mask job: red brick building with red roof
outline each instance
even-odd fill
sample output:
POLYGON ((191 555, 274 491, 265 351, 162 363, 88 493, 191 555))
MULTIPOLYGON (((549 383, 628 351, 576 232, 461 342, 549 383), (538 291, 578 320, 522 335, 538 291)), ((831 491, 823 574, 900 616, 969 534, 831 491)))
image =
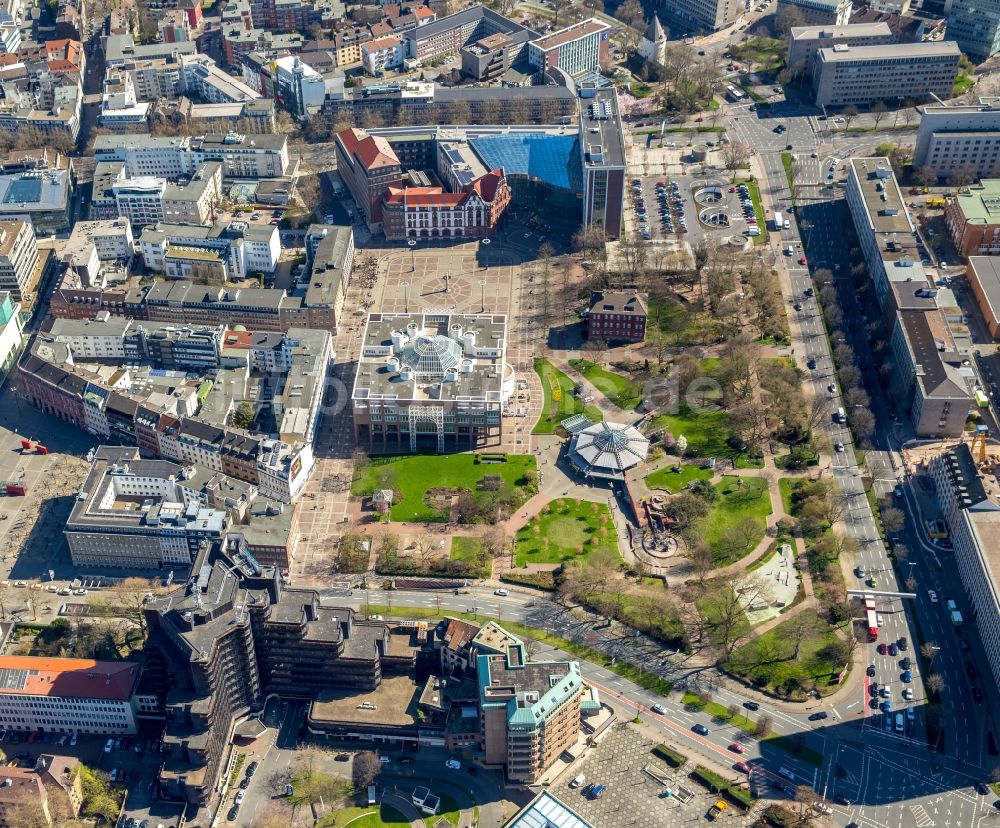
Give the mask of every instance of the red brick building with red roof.
POLYGON ((503 169, 497 169, 486 173, 463 187, 459 192, 447 192, 441 187, 391 187, 386 190, 382 205, 384 231, 387 239, 474 238, 490 236, 495 233, 504 212, 510 204, 511 194, 503 169))
POLYGON ((382 197, 389 188, 402 186, 402 170, 398 157, 384 137, 369 135, 361 129, 351 128, 337 134, 336 143, 337 169, 366 220, 370 229, 378 230, 382 221, 382 197))

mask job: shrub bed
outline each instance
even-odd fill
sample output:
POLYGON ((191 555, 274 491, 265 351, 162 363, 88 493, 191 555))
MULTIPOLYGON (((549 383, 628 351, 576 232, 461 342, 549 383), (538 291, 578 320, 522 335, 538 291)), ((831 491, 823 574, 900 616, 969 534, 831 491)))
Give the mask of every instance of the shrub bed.
POLYGON ((663 760, 672 767, 677 768, 681 767, 688 761, 688 757, 676 751, 665 745, 661 744, 654 747, 652 751, 654 755, 663 760))
POLYGON ((506 573, 500 576, 500 580, 505 583, 516 584, 551 591, 555 590, 555 580, 553 571, 546 572, 524 573, 506 573))

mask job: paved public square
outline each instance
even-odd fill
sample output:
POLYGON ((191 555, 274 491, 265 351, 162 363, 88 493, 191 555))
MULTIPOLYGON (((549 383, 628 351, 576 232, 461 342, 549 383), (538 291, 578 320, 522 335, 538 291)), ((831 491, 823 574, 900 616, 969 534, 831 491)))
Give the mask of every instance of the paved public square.
MULTIPOLYGON (((703 823, 708 809, 718 798, 689 780, 684 772, 672 769, 650 751, 658 744, 625 722, 613 726, 583 761, 553 786, 553 792, 569 807, 593 825, 645 828, 672 828, 703 823), (570 788, 570 782, 579 773, 585 774, 586 782, 606 786, 600 799, 590 799, 583 794, 583 788, 570 788), (680 793, 680 797, 663 795, 666 789, 680 793), (693 794, 689 799, 678 788, 683 788, 693 794)), ((749 821, 732 806, 717 822, 724 825, 743 825, 749 821)))

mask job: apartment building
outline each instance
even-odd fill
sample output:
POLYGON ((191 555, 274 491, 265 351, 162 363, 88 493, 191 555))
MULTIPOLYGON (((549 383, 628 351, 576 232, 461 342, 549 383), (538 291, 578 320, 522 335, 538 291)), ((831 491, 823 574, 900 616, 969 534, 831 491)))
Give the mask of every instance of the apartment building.
POLYGON ((6 291, 11 293, 15 301, 20 301, 24 293, 28 291, 31 278, 36 272, 39 265, 39 258, 35 234, 29 221, 16 220, 0 220, 0 291, 6 291))
POLYGON ((127 264, 135 254, 134 239, 130 223, 126 220, 119 218, 93 221, 79 221, 74 224, 72 232, 64 250, 64 261, 67 254, 84 248, 93 247, 100 262, 116 262, 127 264))
POLYGON ((538 37, 537 33, 481 4, 477 4, 418 27, 404 33, 405 57, 426 61, 451 53, 458 54, 463 47, 496 34, 505 34, 518 41, 520 32, 529 31, 533 37, 538 37))
POLYGON ((172 57, 182 55, 193 55, 197 53, 197 44, 192 41, 172 43, 157 42, 140 44, 136 44, 131 34, 121 34, 104 37, 105 65, 111 67, 119 66, 134 60, 165 60, 172 57))
POLYGON ((273 273, 281 253, 279 231, 277 226, 238 221, 220 221, 203 226, 199 223, 163 223, 145 227, 139 238, 139 249, 146 267, 154 272, 164 274, 171 278, 206 284, 223 284, 227 281, 239 281, 255 273, 273 273), (221 281, 198 280, 195 263, 206 258, 189 255, 192 251, 213 255, 221 267, 221 281), (184 263, 189 260, 193 263, 190 268, 184 263))
POLYGON ((528 41, 527 56, 529 65, 541 73, 554 68, 559 69, 574 77, 597 74, 602 63, 607 62, 611 26, 595 17, 571 25, 540 38, 528 41))
POLYGON ((47 335, 54 341, 65 344, 72 352, 75 360, 123 361, 126 356, 124 340, 133 323, 131 318, 113 316, 106 311, 100 311, 92 320, 58 319, 52 320, 47 335))
POLYGON ((621 233, 625 197, 626 157, 617 97, 612 89, 596 89, 582 92, 578 129, 583 188, 582 194, 583 224, 600 227, 608 239, 618 239, 621 233))
POLYGON ((69 733, 129 735, 137 732, 137 701, 141 668, 138 663, 30 656, 0 656, 0 669, 6 679, 0 687, 0 728, 17 731, 42 731, 48 733, 69 733))
POLYGON ((0 128, 16 135, 19 131, 36 130, 48 138, 57 139, 64 145, 73 143, 78 139, 83 95, 79 81, 59 84, 60 76, 33 79, 23 91, 12 85, 4 99, 0 100, 0 128))
POLYGON ((954 197, 948 198, 945 208, 945 223, 957 251, 962 257, 1000 255, 1000 179, 984 179, 977 183, 960 189, 954 197))
POLYGON ((363 68, 371 75, 380 76, 387 70, 397 69, 403 65, 403 44, 398 38, 390 36, 369 41, 361 45, 361 55, 363 68))
POLYGON ((499 444, 502 436, 502 412, 516 385, 515 372, 506 361, 506 318, 500 314, 463 315, 371 313, 366 323, 352 395, 354 425, 358 442, 375 452, 400 452, 465 450, 499 444))
POLYGON ((961 578, 968 606, 959 604, 966 623, 975 625, 986 655, 986 662, 993 682, 1000 683, 1000 576, 994 551, 1000 527, 1000 487, 997 476, 1000 470, 993 461, 982 462, 978 452, 974 455, 968 444, 962 442, 932 460, 929 465, 940 510, 948 525, 952 547, 950 554, 961 578))
POLYGON ((866 24, 849 24, 841 26, 812 26, 794 27, 790 30, 787 64, 794 72, 810 70, 817 52, 821 49, 845 45, 852 47, 890 44, 896 40, 888 24, 883 22, 866 24))
POLYGON ((879 101, 895 101, 904 89, 907 97, 913 100, 920 100, 933 96, 945 99, 951 96, 961 53, 954 41, 927 41, 922 43, 857 46, 842 44, 818 50, 814 62, 813 85, 816 106, 864 106, 879 101))
POLYGON ((913 161, 913 169, 930 168, 940 180, 945 180, 957 170, 962 170, 968 179, 986 178, 1000 174, 1000 98, 980 98, 977 105, 928 105, 924 107, 919 126, 913 161))
POLYGON ((371 229, 380 228, 382 223, 382 198, 390 187, 402 187, 402 171, 398 157, 384 137, 370 134, 356 128, 350 128, 337 134, 336 139, 337 170, 348 188, 371 229))
POLYGON ((98 135, 95 139, 94 153, 96 162, 120 162, 125 164, 125 171, 127 176, 152 176, 174 179, 192 175, 201 164, 208 161, 218 161, 223 163, 223 178, 267 178, 284 176, 289 168, 287 137, 283 135, 259 134, 247 135, 231 132, 223 134, 218 133, 195 137, 162 137, 143 135, 110 136, 98 135))
POLYGON ((894 397, 908 414, 918 436, 954 436, 962 434, 973 401, 962 368, 963 356, 956 347, 942 308, 945 303, 942 293, 923 269, 916 251, 914 232, 900 189, 887 159, 881 158, 851 158, 847 189, 847 200, 890 340, 893 370, 892 388, 894 397))
POLYGON ((777 7, 777 17, 791 13, 797 21, 806 26, 844 26, 848 24, 852 13, 852 5, 851 0, 778 0, 777 7))
POLYGON ((985 2, 972 2, 972 0, 954 0, 944 8, 947 15, 947 36, 956 41, 960 49, 976 62, 982 62, 1000 50, 1000 4, 992 0, 985 2))
POLYGON ((578 662, 536 662, 530 660, 522 642, 508 646, 503 654, 481 654, 476 658, 482 750, 486 764, 503 766, 509 779, 522 784, 533 784, 556 759, 576 742, 580 732, 581 702, 587 693, 578 662))

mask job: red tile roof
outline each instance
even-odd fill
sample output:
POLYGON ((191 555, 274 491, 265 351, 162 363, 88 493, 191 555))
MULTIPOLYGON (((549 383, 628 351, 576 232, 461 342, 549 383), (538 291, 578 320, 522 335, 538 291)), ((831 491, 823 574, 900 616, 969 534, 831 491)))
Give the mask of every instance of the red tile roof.
POLYGON ((399 165, 399 160, 386 139, 380 136, 371 136, 357 128, 350 128, 337 134, 350 156, 356 157, 367 171, 380 167, 399 165))
POLYGON ((495 199, 505 177, 502 168, 485 174, 467 185, 462 192, 445 192, 442 187, 410 187, 404 188, 388 187, 383 202, 389 205, 404 205, 408 207, 420 207, 445 206, 458 207, 464 204, 473 191, 487 203, 491 203, 495 199))
POLYGON ((392 49, 400 46, 400 42, 398 38, 394 37, 385 37, 380 39, 374 40, 362 46, 369 54, 375 51, 386 49, 392 49))
POLYGON ((378 37, 392 34, 393 30, 391 26, 387 23, 382 21, 373 24, 369 27, 373 38, 378 38, 378 37))
POLYGON ((418 18, 429 18, 434 17, 434 13, 429 7, 423 6, 413 10, 414 16, 418 18))
POLYGON ((129 699, 139 679, 140 665, 133 662, 115 662, 84 659, 37 657, 31 656, 0 656, 0 694, 23 694, 52 697, 81 697, 124 701, 129 699))

